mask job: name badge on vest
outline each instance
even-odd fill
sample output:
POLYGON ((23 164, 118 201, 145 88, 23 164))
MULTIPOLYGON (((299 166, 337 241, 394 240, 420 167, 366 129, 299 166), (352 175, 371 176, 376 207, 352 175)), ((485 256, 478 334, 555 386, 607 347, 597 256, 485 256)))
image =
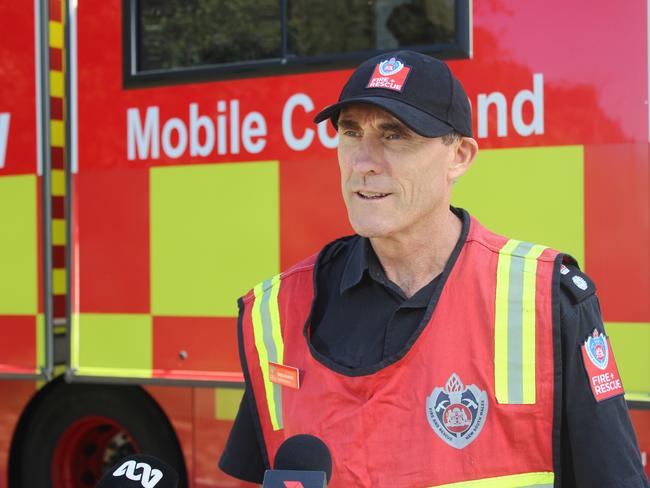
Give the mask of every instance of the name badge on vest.
POLYGON ((581 346, 583 360, 594 398, 598 402, 624 393, 620 377, 611 349, 608 337, 597 329, 594 329, 592 333, 584 342, 581 346))
POLYGON ((300 389, 300 376, 298 368, 293 367, 272 362, 269 361, 269 380, 273 383, 296 389, 300 389))

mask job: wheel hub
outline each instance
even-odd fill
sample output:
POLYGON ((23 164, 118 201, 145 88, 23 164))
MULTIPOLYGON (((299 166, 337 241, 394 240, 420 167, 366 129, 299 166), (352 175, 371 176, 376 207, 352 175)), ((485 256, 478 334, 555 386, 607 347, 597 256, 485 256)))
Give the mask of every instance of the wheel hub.
POLYGON ((57 443, 52 460, 52 488, 93 488, 106 471, 120 459, 128 455, 140 452, 127 430, 113 419, 99 416, 86 416, 69 425, 62 435, 57 443))

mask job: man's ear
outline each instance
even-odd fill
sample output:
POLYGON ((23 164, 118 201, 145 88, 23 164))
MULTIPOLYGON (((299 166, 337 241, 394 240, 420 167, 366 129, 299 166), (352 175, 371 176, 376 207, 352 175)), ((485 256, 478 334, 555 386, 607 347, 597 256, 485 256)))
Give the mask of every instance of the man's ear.
POLYGON ((450 167, 449 175, 451 180, 454 181, 468 170, 478 152, 478 145, 475 139, 468 137, 461 137, 460 141, 456 143, 454 159, 450 167))

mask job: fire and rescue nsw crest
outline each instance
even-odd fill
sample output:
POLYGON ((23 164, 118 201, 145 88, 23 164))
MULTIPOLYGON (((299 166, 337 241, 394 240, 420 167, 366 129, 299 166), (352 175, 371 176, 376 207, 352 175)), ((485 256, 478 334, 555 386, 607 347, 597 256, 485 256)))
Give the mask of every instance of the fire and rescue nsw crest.
POLYGON ((585 342, 586 353, 593 364, 603 371, 608 367, 609 354, 608 345, 605 335, 596 329, 592 333, 585 342))
POLYGON ((426 401, 427 418, 434 432, 445 442, 456 449, 462 449, 475 440, 481 432, 487 416, 488 410, 487 394, 473 384, 465 386, 457 374, 453 372, 446 383, 444 388, 436 387, 426 401))

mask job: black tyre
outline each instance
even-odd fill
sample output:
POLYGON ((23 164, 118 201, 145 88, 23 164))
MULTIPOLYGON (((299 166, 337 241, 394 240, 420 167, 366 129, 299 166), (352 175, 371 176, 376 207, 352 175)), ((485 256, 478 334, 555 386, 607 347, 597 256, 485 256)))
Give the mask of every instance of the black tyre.
POLYGON ((184 462, 177 438, 167 418, 152 398, 141 388, 133 386, 74 384, 69 385, 59 381, 39 394, 21 421, 16 436, 16 444, 11 452, 10 488, 93 488, 104 473, 122 457, 135 453, 150 454, 165 461, 177 470, 181 481, 179 486, 187 487, 184 462))

